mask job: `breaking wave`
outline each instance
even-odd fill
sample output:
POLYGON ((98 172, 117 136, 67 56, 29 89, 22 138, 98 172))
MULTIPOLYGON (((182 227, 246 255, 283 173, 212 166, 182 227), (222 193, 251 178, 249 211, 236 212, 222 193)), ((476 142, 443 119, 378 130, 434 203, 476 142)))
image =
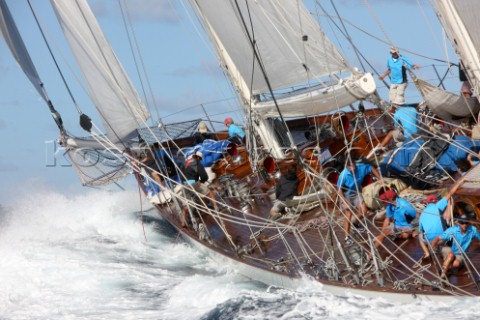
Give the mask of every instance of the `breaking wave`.
POLYGON ((352 295, 335 296, 324 291, 321 285, 305 280, 301 290, 295 291, 268 287, 237 274, 233 264, 217 264, 177 238, 177 233, 143 201, 144 212, 139 212, 140 203, 138 191, 110 192, 94 190, 78 195, 68 195, 47 189, 29 193, 0 206, 0 319, 252 319, 343 319, 351 317, 358 319, 395 319, 399 317, 426 319, 435 316, 452 319, 473 319, 480 315, 479 299, 468 299, 449 303, 419 302, 407 304, 393 303, 380 298, 369 299, 352 295))

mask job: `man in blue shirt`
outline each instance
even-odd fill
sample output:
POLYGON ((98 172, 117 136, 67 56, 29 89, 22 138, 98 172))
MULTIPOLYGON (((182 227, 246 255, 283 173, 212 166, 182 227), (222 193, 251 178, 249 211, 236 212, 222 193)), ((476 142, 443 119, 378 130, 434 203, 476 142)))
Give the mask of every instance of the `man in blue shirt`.
POLYGON ((461 215, 457 220, 457 225, 450 227, 432 241, 432 246, 434 249, 439 241, 444 241, 453 240, 451 247, 445 246, 442 248, 443 264, 441 277, 445 277, 449 268, 459 268, 464 262, 464 257, 473 239, 480 240, 480 234, 476 227, 469 225, 468 217, 465 215, 461 215))
POLYGON ((375 238, 375 246, 377 249, 387 236, 394 234, 398 234, 399 237, 405 239, 411 236, 416 238, 417 232, 409 222, 420 215, 420 214, 417 210, 410 202, 402 198, 398 198, 396 192, 389 189, 379 196, 381 200, 383 200, 386 205, 386 216, 383 224, 381 233, 375 238))
POLYGON ((337 183, 340 198, 342 202, 341 209, 345 211, 344 229, 345 235, 345 245, 350 245, 354 242, 350 237, 350 230, 352 215, 352 210, 356 210, 357 212, 356 216, 359 221, 367 210, 366 205, 361 195, 362 187, 362 182, 367 174, 371 173, 376 177, 378 181, 383 181, 377 169, 368 164, 361 164, 363 163, 356 164, 353 160, 348 160, 346 167, 340 174, 337 183))
POLYGON ((405 91, 408 82, 406 73, 407 67, 413 69, 418 69, 419 67, 413 64, 405 57, 401 56, 396 48, 392 47, 390 51, 391 56, 388 58, 387 65, 387 70, 382 76, 378 76, 381 81, 387 76, 389 76, 391 81, 389 95, 390 103, 396 105, 401 105, 405 104, 405 91))
POLYGON ((419 223, 419 231, 422 235, 419 239, 419 243, 424 253, 423 259, 430 257, 430 252, 427 245, 427 242, 432 243, 433 240, 443 233, 447 225, 447 220, 451 220, 450 219, 446 210, 449 201, 452 196, 465 179, 465 178, 458 180, 455 185, 451 187, 449 191, 445 197, 440 197, 436 195, 429 195, 426 200, 427 205, 423 210, 420 216, 419 223))
MULTIPOLYGON (((380 145, 375 148, 375 150, 382 149, 388 146, 392 138, 393 138, 395 142, 402 142, 412 137, 412 135, 419 132, 418 125, 418 115, 417 110, 414 106, 408 105, 405 105, 398 107, 393 116, 394 121, 395 129, 389 132, 382 141, 380 145)), ((367 158, 371 158, 372 153, 367 158)))
POLYGON ((224 120, 224 124, 228 127, 229 136, 229 140, 237 144, 241 144, 245 135, 244 131, 239 127, 235 125, 232 118, 228 117, 224 120))

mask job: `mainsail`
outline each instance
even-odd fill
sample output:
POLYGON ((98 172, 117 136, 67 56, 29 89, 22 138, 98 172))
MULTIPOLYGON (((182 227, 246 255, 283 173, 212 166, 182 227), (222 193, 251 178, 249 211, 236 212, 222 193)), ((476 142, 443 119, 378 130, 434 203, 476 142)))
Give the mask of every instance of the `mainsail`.
POLYGON ((435 0, 438 9, 437 12, 439 19, 446 31, 452 44, 460 57, 465 71, 471 83, 473 89, 477 96, 480 91, 480 33, 477 31, 480 30, 480 21, 478 15, 478 10, 479 2, 476 0, 435 0))
POLYGON ((50 0, 61 26, 84 77, 90 97, 101 116, 109 139, 115 143, 128 137, 151 116, 143 104, 103 33, 86 0, 50 0))
MULTIPOLYGON (((307 116, 337 110, 360 99, 364 99, 376 90, 375 82, 370 74, 363 74, 355 71, 319 27, 301 1, 293 0, 256 1, 246 0, 238 1, 228 0, 191 0, 203 24, 216 48, 220 60, 243 99, 247 111, 251 108, 258 123, 267 118, 280 116, 279 109, 283 117, 292 117, 307 116)), ((271 145, 275 138, 269 125, 265 123, 256 126, 264 144, 278 150, 279 145, 271 145)), ((281 156, 280 152, 271 151, 277 156, 281 156)))

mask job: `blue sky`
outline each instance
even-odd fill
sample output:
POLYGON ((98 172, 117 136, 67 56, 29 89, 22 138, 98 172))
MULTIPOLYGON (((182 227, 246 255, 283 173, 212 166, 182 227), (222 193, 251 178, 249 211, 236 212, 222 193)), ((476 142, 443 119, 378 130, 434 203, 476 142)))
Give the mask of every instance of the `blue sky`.
MULTIPOLYGON (((178 0, 126 0, 135 31, 160 116, 168 122, 202 115, 201 103, 214 115, 214 120, 222 121, 226 113, 240 120, 241 114, 233 111, 236 107, 235 95, 219 67, 211 49, 206 47, 194 30, 178 0)), ((58 138, 58 130, 53 122, 46 106, 15 62, 3 41, 0 45, 0 102, 0 133, 3 151, 0 157, 0 204, 26 190, 37 188, 49 188, 67 193, 81 191, 80 183, 73 169, 66 166, 58 154, 56 166, 53 162, 52 141, 58 138)), ((436 83, 434 70, 431 66, 434 62, 407 52, 407 50, 438 59, 449 59, 456 63, 457 59, 443 37, 439 24, 427 0, 369 0, 341 0, 334 1, 340 14, 347 20, 386 42, 393 42, 414 63, 423 67, 416 73, 419 77, 436 83)), ((26 1, 6 0, 14 17, 51 100, 62 116, 68 130, 79 135, 84 135, 78 124, 78 115, 55 68, 37 29, 26 1)), ((89 0, 90 4, 111 44, 141 96, 142 92, 119 9, 118 0, 89 0)), ((47 33, 68 83, 76 99, 84 112, 98 121, 95 111, 70 69, 74 64, 49 4, 46 0, 31 0, 47 33), (68 58, 63 60, 57 48, 68 58)), ((351 36, 355 44, 367 58, 377 72, 384 73, 389 46, 347 25, 351 36)), ((349 44, 330 28, 324 17, 320 17, 325 31, 340 48, 352 65, 361 68, 349 44)), ((458 93, 460 86, 456 72, 448 77, 449 89, 458 93)), ((407 101, 414 102, 421 99, 411 83, 407 96, 407 101)), ((382 83, 377 81, 380 93, 385 99, 387 93, 382 83)), ((322 1, 322 5, 332 14, 332 8, 328 1, 322 1)), ((313 12, 315 8, 311 1, 306 1, 313 12)), ((439 65, 439 71, 443 74, 445 68, 439 65)), ((152 115, 157 117, 157 112, 152 109, 152 115)), ((367 66, 369 72, 375 71, 367 66)))

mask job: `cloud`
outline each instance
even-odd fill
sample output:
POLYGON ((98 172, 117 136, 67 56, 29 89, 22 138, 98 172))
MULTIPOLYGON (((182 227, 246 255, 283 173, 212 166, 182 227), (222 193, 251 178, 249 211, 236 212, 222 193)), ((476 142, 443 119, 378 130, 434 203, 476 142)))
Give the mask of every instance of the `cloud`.
POLYGON ((140 20, 153 20, 157 22, 172 23, 178 23, 178 14, 176 8, 172 7, 171 1, 165 0, 138 0, 134 2, 134 5, 128 5, 128 8, 133 19, 140 20))
MULTIPOLYGON (((151 21, 170 24, 178 23, 179 19, 179 15, 176 9, 170 0, 141 0, 129 1, 121 0, 122 8, 124 8, 133 20, 140 21, 151 21)), ((116 8, 113 7, 109 8, 107 3, 103 0, 97 0, 92 2, 91 7, 96 17, 104 17, 115 11, 118 11, 118 5, 115 0, 115 4, 116 8)))
MULTIPOLYGON (((344 5, 358 6, 359 5, 358 0, 341 0, 340 3, 344 5)), ((410 5, 417 5, 417 0, 395 0, 396 4, 400 3, 404 3, 410 5)), ((382 0, 370 0, 370 4, 371 3, 378 5, 388 5, 388 1, 382 0)), ((419 0, 420 3, 424 4, 428 4, 430 0, 419 0)))
POLYGON ((103 17, 108 15, 108 10, 106 6, 104 1, 95 1, 90 4, 90 8, 91 8, 94 14, 97 18, 99 17, 103 17))
POLYGON ((222 78, 223 74, 216 60, 203 60, 200 66, 189 66, 175 69, 169 72, 165 73, 165 75, 175 77, 195 77, 200 76, 204 77, 207 76, 213 78, 222 78))
POLYGON ((19 168, 14 164, 12 163, 7 163, 3 161, 5 160, 0 159, 0 172, 9 172, 18 171, 19 168))

